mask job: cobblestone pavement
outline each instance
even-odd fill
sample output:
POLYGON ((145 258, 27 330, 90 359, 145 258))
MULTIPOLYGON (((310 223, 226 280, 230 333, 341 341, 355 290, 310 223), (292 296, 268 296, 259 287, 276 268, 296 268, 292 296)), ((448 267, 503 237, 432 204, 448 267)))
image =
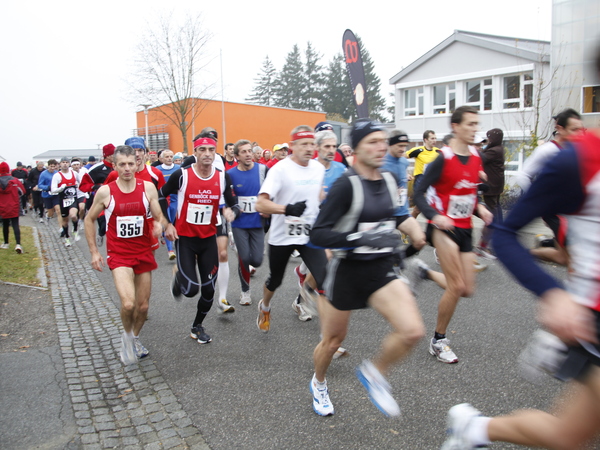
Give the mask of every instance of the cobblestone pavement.
POLYGON ((124 367, 119 358, 120 340, 122 328, 119 311, 80 250, 74 245, 67 249, 58 237, 54 220, 50 226, 38 226, 45 258, 54 311, 59 335, 59 343, 65 368, 68 390, 73 408, 82 448, 87 449, 120 448, 125 449, 184 449, 205 450, 209 448, 149 356, 137 364, 124 367), (87 281, 74 283, 74 278, 87 281))

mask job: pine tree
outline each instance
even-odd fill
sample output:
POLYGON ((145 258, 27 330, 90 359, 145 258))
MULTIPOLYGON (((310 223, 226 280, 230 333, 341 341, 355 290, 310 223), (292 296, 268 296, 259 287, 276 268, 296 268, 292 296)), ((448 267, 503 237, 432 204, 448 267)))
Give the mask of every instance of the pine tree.
POLYGON ((291 52, 288 53, 285 64, 276 79, 275 90, 275 106, 299 109, 303 109, 305 105, 304 95, 306 90, 306 81, 304 67, 301 58, 300 52, 297 43, 291 52))
POLYGON ((325 72, 325 79, 322 100, 322 107, 328 116, 333 115, 344 117, 347 122, 355 112, 351 90, 351 86, 345 65, 342 53, 338 53, 330 62, 325 72))
POLYGON ((255 80, 256 85, 253 89, 250 97, 245 100, 251 103, 268 106, 273 106, 275 103, 275 85, 277 76, 277 72, 268 55, 267 55, 264 61, 260 72, 255 80))
POLYGON ((321 56, 312 46, 310 42, 308 42, 305 54, 305 69, 306 89, 304 92, 304 109, 313 110, 318 110, 322 109, 322 98, 325 79, 323 72, 323 67, 320 63, 321 56))

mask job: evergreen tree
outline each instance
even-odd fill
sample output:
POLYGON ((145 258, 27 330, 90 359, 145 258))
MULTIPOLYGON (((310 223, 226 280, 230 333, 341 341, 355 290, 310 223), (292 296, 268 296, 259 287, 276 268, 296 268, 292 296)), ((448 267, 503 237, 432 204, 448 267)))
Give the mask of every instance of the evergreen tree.
POLYGON ((285 64, 276 79, 275 92, 275 106, 299 109, 303 109, 306 104, 304 97, 306 89, 306 83, 305 72, 297 43, 291 52, 288 53, 285 64))
POLYGON ((251 103, 268 106, 272 106, 276 103, 274 102, 275 92, 275 85, 277 76, 277 72, 268 55, 267 55, 264 61, 260 72, 255 80, 256 84, 252 91, 251 96, 245 100, 251 103))
POLYGON ((321 109, 323 90, 325 78, 323 72, 323 67, 320 63, 321 56, 312 46, 310 42, 308 42, 305 54, 305 69, 306 89, 304 92, 304 109, 313 110, 321 109))
POLYGON ((342 53, 338 53, 330 62, 325 72, 325 79, 322 100, 322 107, 328 116, 334 115, 343 117, 347 122, 355 112, 351 90, 351 86, 345 65, 344 58, 342 53))

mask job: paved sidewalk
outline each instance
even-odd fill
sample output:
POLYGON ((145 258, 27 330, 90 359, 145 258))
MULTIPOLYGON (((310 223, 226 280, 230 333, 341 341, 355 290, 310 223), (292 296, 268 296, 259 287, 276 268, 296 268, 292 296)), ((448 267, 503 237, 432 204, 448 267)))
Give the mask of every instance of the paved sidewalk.
POLYGON ((55 221, 49 226, 38 224, 42 246, 47 260, 47 272, 58 332, 60 350, 64 364, 67 388, 74 413, 80 443, 83 449, 117 448, 130 449, 209 449, 198 429, 194 426, 149 356, 137 364, 124 367, 118 356, 122 328, 119 311, 82 253, 75 245, 67 249, 58 238, 58 233, 55 221))

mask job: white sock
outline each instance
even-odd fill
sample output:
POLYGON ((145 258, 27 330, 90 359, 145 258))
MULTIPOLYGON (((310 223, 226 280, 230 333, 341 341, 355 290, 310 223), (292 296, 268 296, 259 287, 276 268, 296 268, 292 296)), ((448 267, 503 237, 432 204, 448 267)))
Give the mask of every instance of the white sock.
POLYGON ((217 281, 217 285, 219 290, 219 299, 227 299, 227 292, 230 272, 228 262, 219 262, 219 269, 217 281))
POLYGON ((125 332, 126 336, 129 338, 134 338, 133 331, 129 331, 131 332, 125 332))
POLYGON ((271 308, 269 307, 271 306, 267 307, 266 307, 263 302, 260 303, 261 309, 265 312, 269 312, 271 308))
POLYGON ((316 377, 316 374, 314 374, 313 377, 313 382, 315 386, 319 389, 322 389, 327 387, 327 383, 325 379, 323 382, 318 381, 316 377))
POLYGON ((491 419, 492 418, 486 417, 474 417, 471 421, 467 428, 466 432, 469 440, 473 445, 477 446, 481 446, 490 444, 488 433, 488 425, 491 419))
POLYGON ((299 271, 302 275, 306 275, 308 271, 308 269, 306 265, 303 261, 299 267, 299 271))

